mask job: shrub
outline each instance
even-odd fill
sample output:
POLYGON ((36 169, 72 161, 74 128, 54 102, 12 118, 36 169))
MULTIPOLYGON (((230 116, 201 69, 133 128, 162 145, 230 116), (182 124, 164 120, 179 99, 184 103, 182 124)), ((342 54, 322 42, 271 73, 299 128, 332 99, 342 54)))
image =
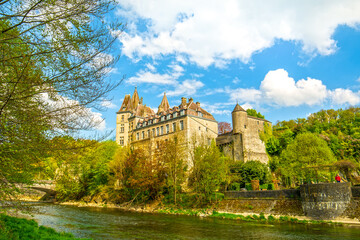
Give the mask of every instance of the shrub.
POLYGON ((244 183, 249 182, 252 180, 258 179, 260 184, 264 184, 266 182, 270 181, 270 172, 267 165, 262 163, 259 161, 248 161, 242 165, 240 170, 240 174, 244 183))
POLYGON ((241 188, 240 183, 234 182, 230 184, 228 188, 228 190, 233 191, 240 191, 241 188))
POLYGON ((275 190, 275 187, 273 183, 269 183, 267 189, 268 190, 275 190))
POLYGON ((251 183, 246 183, 245 186, 246 190, 251 191, 252 190, 252 186, 251 183))

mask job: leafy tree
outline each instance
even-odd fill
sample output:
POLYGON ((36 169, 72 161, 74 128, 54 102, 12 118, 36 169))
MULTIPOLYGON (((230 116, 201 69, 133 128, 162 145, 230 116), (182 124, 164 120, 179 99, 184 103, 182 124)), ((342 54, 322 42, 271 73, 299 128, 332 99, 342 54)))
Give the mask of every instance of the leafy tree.
POLYGON ((289 144, 286 149, 282 152, 281 156, 280 163, 284 171, 284 175, 291 176, 294 182, 298 178, 303 179, 307 181, 321 179, 329 171, 322 171, 321 167, 328 165, 336 161, 336 159, 324 140, 312 133, 304 133, 297 136, 294 141, 289 144))
POLYGON ((259 161, 247 161, 241 166, 240 170, 240 174, 242 178, 242 186, 245 186, 245 183, 248 183, 252 181, 250 180, 259 180, 259 183, 262 184, 266 183, 271 180, 269 169, 267 165, 262 163, 259 161))
POLYGON ((102 0, 89 1, 83 0, 56 1, 40 0, 28 0, 22 1, 8 0, 0 2, 0 105, 0 199, 5 199, 13 195, 15 187, 11 182, 30 182, 37 167, 41 165, 40 161, 44 156, 43 154, 53 147, 48 141, 55 136, 71 134, 78 130, 89 129, 99 123, 90 113, 87 107, 97 107, 99 102, 106 94, 117 86, 121 82, 110 82, 104 78, 118 58, 109 55, 112 46, 116 38, 114 31, 121 31, 119 24, 110 24, 103 17, 105 13, 111 11, 112 1, 102 0))
POLYGON ((126 158, 124 164, 122 175, 122 184, 129 197, 131 201, 138 200, 144 201, 148 200, 152 200, 156 199, 162 191, 165 185, 165 168, 164 163, 151 158, 142 150, 142 149, 131 149, 126 158))
POLYGON ((193 188, 196 193, 202 194, 205 200, 210 200, 211 195, 216 192, 219 188, 227 179, 228 173, 227 175, 228 168, 227 164, 228 160, 220 151, 213 140, 210 146, 199 146, 194 149, 193 165, 189 179, 189 185, 193 188))
POLYGON ((257 117, 258 118, 265 119, 264 115, 263 115, 259 112, 258 112, 254 109, 247 109, 246 111, 249 116, 257 117))
POLYGON ((155 154, 156 160, 164 163, 166 178, 166 185, 168 189, 173 191, 174 203, 177 204, 177 191, 181 190, 181 186, 184 182, 186 177, 187 165, 184 159, 185 151, 184 147, 179 144, 179 136, 175 136, 174 138, 171 138, 167 141, 161 142, 156 155, 155 154))
POLYGON ((218 134, 220 135, 226 133, 233 131, 232 130, 231 124, 227 122, 219 122, 218 125, 218 134))

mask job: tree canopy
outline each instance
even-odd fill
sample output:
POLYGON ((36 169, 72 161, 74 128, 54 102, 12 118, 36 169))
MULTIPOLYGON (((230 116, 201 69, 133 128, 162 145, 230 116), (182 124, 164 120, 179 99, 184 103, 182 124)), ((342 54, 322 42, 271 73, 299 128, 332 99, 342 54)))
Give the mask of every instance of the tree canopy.
POLYGON ((106 94, 117 86, 121 81, 111 82, 105 77, 119 57, 109 55, 116 38, 115 31, 121 32, 121 25, 114 23, 109 23, 103 16, 112 9, 112 1, 104 0, 89 1, 85 0, 54 1, 50 0, 8 0, 0 2, 0 84, 1 88, 0 101, 0 199, 4 199, 3 194, 7 193, 11 182, 25 182, 31 180, 33 169, 39 166, 39 161, 45 152, 53 147, 48 141, 55 136, 71 134, 79 130, 90 129, 101 121, 88 108, 98 108, 98 103, 106 94))

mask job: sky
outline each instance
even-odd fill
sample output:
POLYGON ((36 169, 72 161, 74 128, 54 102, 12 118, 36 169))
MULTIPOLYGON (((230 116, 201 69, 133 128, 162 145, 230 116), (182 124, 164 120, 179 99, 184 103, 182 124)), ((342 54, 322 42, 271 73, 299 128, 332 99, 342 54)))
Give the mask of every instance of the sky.
POLYGON ((322 109, 336 109, 360 105, 360 1, 356 0, 281 1, 277 0, 262 1, 220 0, 216 1, 206 0, 160 0, 156 1, 142 0, 118 0, 118 5, 111 17, 127 25, 123 32, 116 32, 118 39, 113 55, 121 55, 120 59, 111 72, 109 79, 119 80, 126 76, 121 85, 115 90, 101 103, 105 110, 98 113, 105 119, 97 131, 110 131, 116 128, 116 113, 119 109, 125 94, 132 94, 136 87, 145 104, 156 110, 165 91, 171 107, 180 104, 181 97, 191 97, 215 117, 218 122, 225 121, 231 123, 231 112, 238 102, 244 109, 253 108, 260 112, 274 124, 278 121, 303 118, 322 109))

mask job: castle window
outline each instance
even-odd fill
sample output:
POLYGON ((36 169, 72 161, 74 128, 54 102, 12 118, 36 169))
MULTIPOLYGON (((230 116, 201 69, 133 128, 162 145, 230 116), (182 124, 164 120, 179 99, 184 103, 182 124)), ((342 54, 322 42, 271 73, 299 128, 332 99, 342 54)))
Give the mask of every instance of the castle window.
POLYGON ((169 133, 169 125, 166 125, 166 133, 169 133))
POLYGON ((150 138, 150 130, 148 130, 147 133, 147 137, 150 138))
POLYGON ((180 116, 186 115, 185 114, 185 110, 181 110, 180 112, 180 116))
POLYGON ((155 135, 159 136, 159 128, 158 126, 156 130, 158 130, 156 132, 158 133, 155 135))
POLYGON ((172 117, 171 116, 169 113, 167 116, 167 120, 168 120, 172 117))
POLYGON ((177 112, 174 112, 173 114, 173 118, 177 117, 177 112))
POLYGON ((162 136, 164 133, 163 129, 164 130, 163 126, 162 125, 160 128, 160 132, 162 136))
POLYGON ((145 134, 143 130, 142 132, 142 139, 146 138, 145 137, 145 134))
POLYGON ((245 130, 246 129, 246 125, 244 125, 245 130))
POLYGON ((184 124, 182 120, 180 122, 180 130, 184 130, 184 124))
POLYGON ((152 131, 152 135, 154 138, 155 134, 155 128, 153 128, 152 131))
POLYGON ((202 111, 201 113, 199 110, 198 115, 199 117, 203 117, 202 111))
POLYGON ((258 126, 259 125, 259 121, 257 121, 258 126))
POLYGON ((201 128, 199 125, 199 130, 200 132, 201 128))
POLYGON ((137 133, 136 136, 136 140, 139 140, 139 133, 137 133))
POLYGON ((176 129, 176 123, 174 121, 173 126, 173 130, 175 133, 176 129))
POLYGON ((124 145, 124 137, 120 137, 120 142, 119 140, 120 145, 124 145))
POLYGON ((120 132, 123 133, 124 131, 124 124, 121 124, 120 132))
POLYGON ((121 120, 123 123, 124 119, 124 115, 121 115, 121 120))

